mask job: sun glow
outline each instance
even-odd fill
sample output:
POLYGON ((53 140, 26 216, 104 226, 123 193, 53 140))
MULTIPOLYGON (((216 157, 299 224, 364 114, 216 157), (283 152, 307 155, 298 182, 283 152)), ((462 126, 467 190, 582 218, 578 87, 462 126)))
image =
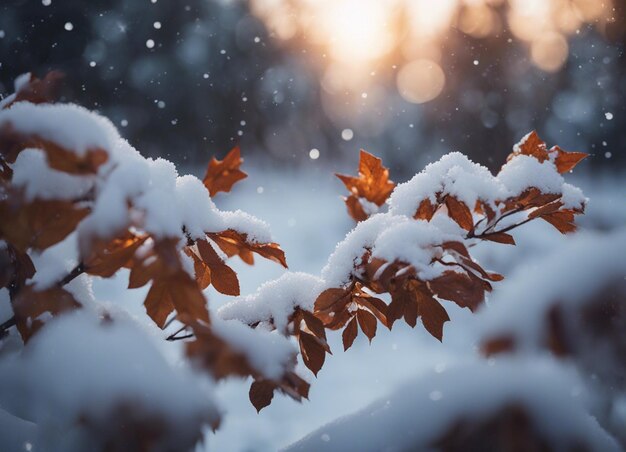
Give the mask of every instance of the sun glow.
POLYGON ((393 68, 397 86, 401 95, 412 102, 424 102, 436 97, 441 91, 446 79, 442 69, 442 43, 449 31, 455 29, 474 38, 483 38, 501 34, 507 29, 515 38, 527 44, 532 64, 548 73, 558 71, 567 61, 569 50, 567 36, 576 33, 585 24, 594 24, 600 28, 615 20, 612 0, 359 0, 251 0, 252 11, 282 40, 292 40, 313 53, 325 68, 325 74, 322 84, 329 93, 344 89, 362 92, 365 84, 371 83, 370 73, 381 68, 393 68), (429 89, 421 89, 409 74, 427 82, 429 89))
POLYGON ((328 39, 328 47, 332 57, 339 61, 349 63, 362 63, 380 58, 390 51, 394 42, 394 32, 391 26, 391 15, 384 2, 377 0, 354 0, 338 1, 334 0, 328 5, 328 9, 324 10, 320 29, 321 35, 317 38, 328 39))

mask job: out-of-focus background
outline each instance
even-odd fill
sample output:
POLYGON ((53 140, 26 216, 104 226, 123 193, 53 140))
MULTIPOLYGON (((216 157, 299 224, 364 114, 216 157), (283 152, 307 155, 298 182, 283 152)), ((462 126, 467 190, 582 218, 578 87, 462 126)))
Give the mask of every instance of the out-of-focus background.
POLYGON ((204 163, 212 153, 222 154, 239 142, 247 156, 255 155, 273 164, 302 164, 312 159, 332 161, 355 155, 360 147, 383 156, 397 175, 406 177, 448 150, 461 150, 477 161, 496 169, 515 141, 532 128, 551 144, 556 143, 567 149, 592 152, 591 166, 613 166, 624 161, 626 113, 626 63, 625 46, 626 2, 620 0, 305 0, 4 0, 0 5, 0 93, 10 94, 14 77, 29 70, 41 75, 50 69, 62 69, 67 75, 66 98, 102 112, 114 121, 133 145, 145 154, 165 156, 176 162, 204 163))
MULTIPOLYGON (((215 197, 219 208, 245 210, 269 222, 276 238, 286 252, 291 270, 318 273, 337 243, 353 226, 339 197, 343 189, 332 173, 338 170, 355 172, 359 147, 381 156, 395 181, 402 182, 447 151, 461 151, 477 162, 497 170, 519 138, 534 128, 551 145, 592 154, 568 181, 581 186, 590 200, 581 229, 606 231, 626 225, 626 0, 4 0, 0 2, 0 95, 12 93, 14 77, 29 70, 40 76, 52 68, 66 73, 64 98, 105 114, 141 153, 171 159, 185 172, 200 174, 211 155, 223 156, 235 144, 241 145, 250 177, 236 186, 232 194, 215 197)), ((217 434, 207 433, 208 449, 228 451, 277 450, 330 421, 358 410, 425 369, 441 368, 472 355, 475 344, 468 343, 471 312, 450 306, 443 345, 420 328, 412 329, 402 325, 380 332, 371 346, 360 336, 348 353, 343 353, 339 334, 329 336, 333 354, 311 386, 311 401, 299 404, 280 396, 258 415, 247 399, 248 382, 220 382, 218 397, 227 414, 217 434)), ((531 223, 516 234, 517 247, 477 247, 476 255, 486 268, 511 276, 521 267, 537 265, 547 254, 568 247, 568 239, 544 224, 531 223)), ((126 274, 112 281, 96 280, 93 288, 99 298, 143 310, 141 288, 128 296, 126 274)), ((253 269, 235 261, 244 294, 253 292, 259 284, 282 273, 280 266, 259 260, 253 269)), ((212 310, 226 301, 225 297, 211 291, 209 298, 212 310)))

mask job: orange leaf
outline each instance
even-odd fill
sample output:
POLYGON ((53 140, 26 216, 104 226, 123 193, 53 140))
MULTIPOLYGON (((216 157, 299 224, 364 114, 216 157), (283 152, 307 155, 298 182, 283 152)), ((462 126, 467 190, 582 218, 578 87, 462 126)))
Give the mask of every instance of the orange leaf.
POLYGON ((347 207, 349 215, 353 219, 358 222, 365 221, 369 216, 365 211, 359 199, 356 195, 353 194, 343 199, 347 207))
POLYGON ((16 325, 25 343, 42 327, 44 323, 40 318, 41 315, 48 312, 54 316, 66 311, 76 309, 81 307, 80 303, 75 299, 73 295, 62 287, 54 287, 40 291, 35 290, 34 286, 30 285, 21 289, 13 300, 12 305, 16 320, 16 325))
POLYGON ((308 333, 301 331, 299 335, 299 344, 304 364, 317 376, 317 374, 323 365, 325 358, 325 349, 318 338, 308 333))
POLYGON ((246 234, 229 229, 218 233, 209 233, 208 235, 220 248, 229 257, 239 255, 242 260, 250 265, 254 262, 251 252, 255 253, 269 260, 271 260, 287 268, 287 264, 284 252, 282 251, 277 243, 261 243, 249 241, 246 234))
POLYGON ((451 218, 464 229, 468 231, 473 230, 474 224, 472 214, 470 210, 466 204, 456 199, 455 197, 448 195, 445 200, 445 203, 448 209, 448 213, 451 218))
POLYGON ((357 321, 355 317, 352 317, 352 319, 347 325, 342 334, 342 338, 344 347, 344 351, 347 351, 352 345, 358 333, 357 321))
POLYGON ((239 282, 236 273, 228 266, 221 259, 213 248, 207 241, 199 240, 197 243, 198 250, 203 261, 211 269, 211 282, 217 291, 226 295, 238 296, 240 292, 239 282))
POLYGON ((573 223, 574 219, 574 214, 568 211, 559 211, 541 216, 541 218, 553 225, 559 231, 564 234, 571 232, 573 232, 577 229, 575 224, 573 223))
POLYGON ((484 299, 485 286, 482 284, 480 279, 475 280, 464 274, 458 273, 451 271, 446 271, 440 276, 428 282, 430 289, 440 298, 452 301, 461 307, 467 307, 474 312, 484 299))
POLYGON ((237 145, 229 152, 223 160, 219 160, 213 157, 208 166, 203 181, 204 185, 209 190, 211 197, 220 192, 230 192, 234 184, 247 177, 247 174, 239 169, 243 161, 240 155, 240 149, 237 145))
POLYGON ((588 156, 588 154, 580 152, 569 152, 562 150, 559 146, 555 146, 550 150, 558 152, 555 162, 557 169, 559 173, 563 174, 572 170, 577 164, 588 156))
POLYGON ((356 316, 360 327, 363 332, 368 338, 370 342, 375 337, 377 328, 377 322, 376 317, 368 311, 360 309, 357 312, 356 316))
POLYGON ((370 202, 379 206, 383 205, 395 187, 395 184, 389 180, 389 170, 382 165, 382 160, 362 150, 360 151, 359 172, 358 177, 336 174, 352 195, 345 200, 350 213, 353 218, 358 221, 363 221, 356 219, 368 216, 359 202, 359 198, 363 198, 370 202))
POLYGON ((14 197, 10 197, 0 202, 0 235, 8 242, 21 251, 25 251, 29 248, 43 250, 61 241, 74 231, 82 219, 89 213, 89 209, 85 207, 78 207, 70 201, 38 200, 28 203, 14 197))
POLYGON ((519 154, 531 156, 535 158, 540 162, 544 162, 544 161, 549 159, 549 156, 545 142, 541 140, 536 131, 533 131, 527 135, 523 141, 518 144, 519 148, 519 152, 510 155, 508 160, 515 155, 519 155, 519 154))
POLYGON ((95 174, 100 166, 108 160, 108 154, 105 150, 98 148, 88 149, 80 155, 75 152, 60 145, 50 140, 45 139, 35 134, 30 135, 20 133, 14 130, 10 124, 5 124, 0 130, 0 154, 4 156, 9 163, 13 163, 21 151, 27 148, 35 148, 40 149, 46 153, 48 164, 52 169, 72 174, 80 175, 95 174))
POLYGON ((154 321, 159 328, 163 328, 169 315, 173 312, 175 308, 171 293, 168 287, 168 281, 154 281, 147 294, 144 303, 148 316, 154 321))
POLYGON ((516 245, 514 238, 509 234, 501 232, 496 232, 492 233, 488 233, 480 237, 486 240, 504 244, 516 245))
POLYGON ((47 73, 43 79, 39 79, 31 74, 30 80, 17 91, 15 99, 9 104, 4 107, 7 108, 14 103, 22 101, 27 101, 34 104, 45 103, 50 103, 56 100, 61 87, 61 83, 64 77, 63 73, 55 70, 47 73))
POLYGON ((333 310, 341 310, 350 300, 351 293, 348 289, 330 288, 322 292, 315 301, 314 307, 315 311, 322 311, 328 309, 340 307, 333 310))
POLYGON ((421 201, 415 214, 413 218, 420 220, 424 220, 429 221, 431 220, 435 212, 435 207, 428 198, 421 201))
POLYGON ((139 237, 129 233, 126 236, 114 239, 107 244, 103 244, 99 246, 95 246, 90 256, 84 259, 85 272, 92 275, 100 276, 106 278, 110 277, 114 274, 121 268, 127 265, 132 258, 139 247, 144 243, 148 236, 139 237))
POLYGON ((431 296, 422 296, 418 298, 419 313, 421 316, 424 327, 431 335, 441 341, 443 336, 443 327, 444 323, 450 320, 450 319, 444 307, 431 296))
POLYGON ((324 326, 322 321, 310 312, 305 310, 300 311, 302 315, 302 319, 303 319, 308 329, 319 339, 326 340, 326 335, 324 326))

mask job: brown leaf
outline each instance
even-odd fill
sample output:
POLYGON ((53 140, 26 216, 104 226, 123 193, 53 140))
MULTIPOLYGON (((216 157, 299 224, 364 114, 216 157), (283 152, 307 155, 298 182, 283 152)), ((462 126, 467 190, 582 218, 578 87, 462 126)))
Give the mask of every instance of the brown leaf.
POLYGON ((559 173, 563 174, 572 170, 577 164, 588 156, 588 154, 580 152, 569 152, 562 150, 559 146, 555 146, 550 150, 551 152, 555 151, 557 152, 557 156, 555 160, 555 164, 559 173))
POLYGON ((368 338, 370 342, 375 337, 377 328, 377 322, 376 317, 368 311, 360 309, 357 312, 356 316, 360 327, 363 332, 368 338))
POLYGON ((365 211, 360 201, 360 198, 353 194, 343 199, 347 207, 349 215, 357 222, 365 221, 369 216, 365 211))
POLYGON ((168 286, 168 280, 163 281, 154 281, 147 294, 144 303, 148 316, 154 321, 159 328, 163 328, 169 315, 173 312, 175 308, 172 296, 168 286))
POLYGON ((185 343, 187 356, 194 360, 200 365, 206 369, 218 380, 230 376, 256 376, 257 372, 244 354, 235 349, 226 341, 221 337, 215 334, 210 326, 196 321, 192 321, 184 316, 177 317, 184 323, 190 325, 193 329, 194 335, 193 339, 185 343))
POLYGON ((544 161, 549 159, 549 156, 545 142, 541 140, 536 131, 532 131, 531 133, 527 135, 523 141, 519 143, 519 152, 511 154, 507 160, 510 160, 513 156, 521 154, 531 156, 535 158, 540 162, 544 162, 544 161))
POLYGON ((357 320, 354 316, 352 319, 347 325, 342 334, 342 338, 344 347, 344 351, 347 351, 352 345, 358 333, 357 320))
POLYGON ((319 339, 326 340, 326 335, 324 326, 322 321, 310 312, 305 310, 300 310, 302 318, 306 325, 309 330, 319 339))
POLYGON ((312 335, 301 331, 299 334, 299 344, 304 364, 317 376, 317 374, 323 365, 325 358, 325 347, 321 344, 319 339, 312 335))
POLYGON ((16 321, 17 328, 26 343, 44 324, 40 317, 43 314, 47 312, 54 316, 67 311, 76 309, 81 307, 80 303, 75 299, 73 295, 62 287, 53 287, 39 291, 35 290, 33 284, 22 288, 12 301, 12 305, 16 321))
POLYGON ((12 285, 14 290, 18 290, 25 285, 26 280, 32 278, 36 271, 33 262, 28 254, 17 249, 10 244, 6 244, 4 248, 0 249, 0 288, 7 287, 12 285))
POLYGON ((199 240, 197 243, 198 250, 203 261, 211 269, 211 282, 217 291, 226 295, 238 296, 240 292, 239 282, 236 273, 228 266, 221 259, 213 248, 207 241, 199 240))
POLYGON ((90 256, 83 259, 85 270, 86 273, 106 278, 110 277, 114 274, 121 268, 126 266, 132 259, 136 251, 146 240, 148 236, 141 237, 127 232, 126 235, 112 240, 108 243, 92 246, 92 252, 90 256))
POLYGON ((249 398, 251 402, 258 412, 265 407, 270 405, 273 398, 274 392, 276 388, 276 384, 269 380, 255 380, 252 384, 249 391, 249 398))
POLYGON ((544 205, 536 209, 529 213, 528 218, 536 218, 546 214, 549 214, 558 211, 564 204, 560 201, 555 201, 544 205))
POLYGON ((461 307, 467 307, 474 312, 483 302, 485 289, 484 285, 464 274, 451 271, 446 271, 440 276, 428 282, 428 285, 435 295, 440 298, 452 301, 461 307))
POLYGON ((27 148, 34 148, 39 149, 46 153, 48 165, 53 169, 71 174, 82 175, 95 174, 100 166, 108 160, 108 154, 105 150, 97 148, 87 149, 84 153, 79 154, 52 141, 41 137, 35 134, 23 134, 18 132, 9 124, 5 124, 0 129, 0 154, 4 156, 7 162, 13 163, 21 151, 27 148))
POLYGON ((330 288, 322 292, 315 301, 314 309, 316 312, 334 308, 335 311, 341 311, 350 300, 351 296, 351 291, 346 289, 334 288, 330 288))
MULTIPOLYGON (((391 329, 394 322, 398 320, 404 316, 407 306, 413 301, 410 293, 400 287, 399 289, 391 292, 392 299, 387 309, 387 318, 388 328, 391 329)), ((412 317, 409 312, 409 322, 412 317)), ((416 324, 414 322, 413 326, 416 324)))
POLYGON ((211 273, 209 268, 189 247, 185 247, 184 252, 193 259, 194 265, 194 272, 196 280, 201 290, 205 290, 209 286, 211 282, 211 273))
POLYGON ((363 198, 370 202, 379 206, 383 205, 395 187, 395 184, 389 180, 389 171, 382 164, 382 160, 362 150, 360 154, 359 169, 359 173, 358 177, 336 174, 352 195, 345 199, 350 215, 357 221, 362 221, 368 217, 358 199, 363 198))
POLYGON ((490 356, 498 354, 505 352, 510 352, 514 350, 515 346, 515 342, 514 338, 508 335, 505 335, 493 338, 488 340, 481 345, 481 349, 482 353, 486 356, 490 356))
POLYGON ((435 213, 435 206, 431 203, 430 199, 426 198, 426 199, 422 200, 419 205, 417 210, 413 217, 414 219, 430 221, 435 213))
POLYGON ((265 258, 273 261, 287 268, 287 264, 284 252, 282 251, 277 243, 261 243, 250 241, 246 234, 229 229, 218 233, 209 233, 208 237, 212 239, 229 258, 238 254, 243 261, 251 265, 254 261, 251 253, 255 253, 265 258))
POLYGON ((431 335, 441 341, 443 336, 443 327, 444 323, 450 320, 450 319, 444 307, 431 296, 421 296, 418 300, 419 311, 425 328, 431 335))
POLYGON ((574 214, 569 211, 559 211, 544 215, 540 217, 552 225, 563 234, 576 231, 576 225, 573 223, 574 219, 574 214))
POLYGON ((39 79, 31 74, 30 80, 17 91, 15 99, 3 108, 8 108, 16 102, 25 101, 36 104, 43 103, 51 103, 55 101, 58 96, 64 75, 61 71, 49 71, 43 79, 39 79))
POLYGON ((247 174, 239 169, 243 161, 240 155, 240 149, 237 145, 228 153, 224 159, 220 161, 213 157, 208 166, 203 181, 204 185, 209 191, 212 197, 219 192, 230 192, 234 184, 247 177, 247 174))
POLYGON ((377 298, 373 297, 355 297, 355 301, 361 306, 367 308, 383 325, 387 326, 387 305, 381 300, 377 298))
POLYGON ((491 233, 485 234, 481 236, 482 239, 499 243, 505 244, 516 245, 514 238, 510 234, 501 232, 495 232, 491 233))
POLYGON ((464 229, 468 231, 473 230, 474 224, 472 214, 470 210, 466 204, 456 199, 455 197, 448 195, 445 199, 445 203, 448 209, 448 213, 451 218, 464 229))
POLYGON ((89 213, 89 209, 85 207, 78 207, 69 201, 37 200, 28 203, 17 197, 11 197, 0 202, 0 235, 9 243, 21 251, 25 251, 29 248, 43 250, 61 241, 74 231, 82 219, 89 213))

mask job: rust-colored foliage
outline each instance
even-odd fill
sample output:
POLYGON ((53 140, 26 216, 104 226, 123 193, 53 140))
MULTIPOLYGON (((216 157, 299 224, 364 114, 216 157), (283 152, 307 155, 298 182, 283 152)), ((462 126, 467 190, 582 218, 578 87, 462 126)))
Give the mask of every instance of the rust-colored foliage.
POLYGON ((350 216, 356 221, 363 221, 371 215, 366 212, 360 199, 363 199, 380 207, 383 205, 395 187, 395 185, 389 178, 389 170, 382 165, 382 160, 363 150, 360 151, 359 172, 358 177, 349 176, 340 174, 335 174, 344 184, 351 194, 345 200, 350 216))
POLYGON ((38 250, 43 250, 61 241, 73 231, 79 223, 89 212, 88 208, 69 201, 51 200, 36 200, 29 202, 18 195, 13 195, 0 201, 0 236, 16 248, 23 252, 30 248, 38 250))
POLYGON ((226 156, 223 160, 219 160, 213 157, 209 164, 205 175, 203 179, 204 184, 212 196, 219 192, 230 192, 234 184, 247 177, 247 174, 239 169, 243 161, 240 155, 240 148, 236 145, 226 156))
POLYGON ((218 233, 211 233, 207 234, 210 239, 214 241, 225 254, 229 257, 237 255, 246 263, 250 265, 254 264, 254 259, 253 252, 265 258, 273 261, 287 268, 287 264, 284 252, 282 251, 277 243, 259 243, 250 241, 246 234, 229 229, 218 233))
POLYGON ((42 318, 44 313, 49 313, 50 316, 54 316, 66 311, 79 308, 81 306, 71 293, 61 287, 53 287, 42 290, 37 290, 31 285, 27 285, 21 289, 12 301, 12 305, 15 317, 17 327, 24 341, 28 341, 44 324, 42 318))
POLYGON ((254 381, 250 389, 249 396, 252 403, 258 411, 270 404, 274 393, 277 390, 299 401, 308 397, 309 384, 292 371, 287 371, 280 379, 272 380, 264 378, 255 368, 244 353, 234 349, 229 343, 217 335, 208 324, 197 321, 185 314, 178 316, 181 321, 192 329, 194 338, 185 344, 187 355, 209 371, 215 378, 220 379, 228 376, 253 377, 254 381))
POLYGON ((15 97, 12 102, 6 105, 5 108, 10 107, 14 102, 27 101, 34 104, 47 103, 54 102, 57 98, 61 89, 62 83, 65 76, 61 71, 49 71, 42 80, 31 74, 29 76, 29 80, 21 86, 19 90, 16 92, 15 97))
MULTIPOLYGON (((315 304, 315 313, 329 329, 343 329, 344 348, 348 349, 353 344, 360 328, 371 341, 377 332, 371 320, 377 320, 390 329, 397 320, 402 319, 413 328, 420 318, 427 332, 442 341, 444 323, 450 320, 442 301, 447 300, 474 311, 484 302, 486 293, 492 291, 492 283, 503 279, 502 275, 487 272, 470 256, 467 246, 460 241, 432 245, 434 258, 431 264, 449 267, 437 277, 421 281, 412 265, 401 261, 388 262, 372 257, 369 250, 355 263, 352 280, 347 286, 328 289, 320 294, 315 304), (369 294, 388 294, 392 301, 387 304, 369 294)), ((417 220, 429 221, 439 212, 447 215, 467 232, 466 240, 483 240, 515 246, 515 241, 509 231, 533 219, 542 218, 563 233, 575 231, 574 216, 583 212, 583 208, 565 209, 560 194, 546 193, 535 187, 530 187, 518 196, 493 202, 479 199, 474 206, 469 206, 456 196, 443 192, 439 192, 417 202, 417 208, 413 216, 417 220), (525 215, 520 221, 502 227, 500 222, 508 216, 525 215)), ((352 194, 346 201, 350 215, 359 222, 368 218, 359 199, 382 205, 394 187, 388 180, 388 172, 379 160, 362 151, 359 178, 338 175, 352 194)), ((532 132, 516 147, 509 159, 521 154, 535 158, 540 162, 552 161, 560 174, 569 171, 587 155, 582 153, 566 152, 557 147, 549 149, 536 133, 532 132)))
MULTIPOLYGON (((277 390, 297 400, 308 397, 309 384, 294 372, 296 358, 278 379, 267 379, 253 364, 248 356, 221 337, 211 319, 203 290, 212 285, 219 293, 231 296, 240 295, 239 277, 226 261, 235 255, 252 266, 255 254, 287 267, 285 255, 277 243, 260 243, 236 230, 210 231, 192 237, 184 227, 176 237, 158 237, 142 230, 141 215, 129 215, 128 224, 104 237, 82 237, 80 261, 66 276, 40 290, 30 280, 37 272, 30 255, 57 244, 76 231, 82 220, 90 214, 96 196, 95 189, 78 199, 27 199, 21 191, 12 186, 12 165, 22 150, 33 147, 44 151, 50 168, 68 174, 106 178, 99 169, 110 157, 105 149, 90 149, 80 153, 35 134, 22 134, 10 123, 0 128, 0 239, 7 244, 0 251, 0 287, 8 288, 15 317, 1 327, 0 336, 15 324, 25 342, 37 333, 47 319, 82 306, 65 286, 82 273, 107 279, 123 268, 129 269, 129 289, 150 285, 144 303, 148 316, 162 329, 177 320, 181 329, 168 340, 189 339, 185 345, 186 355, 218 380, 230 376, 251 377, 250 400, 258 411, 268 405, 277 390), (193 262, 194 276, 188 273, 185 258, 193 262)), ((473 207, 464 203, 460 196, 441 192, 416 201, 415 219, 428 222, 437 214, 446 214, 466 232, 462 240, 431 244, 432 265, 444 270, 426 279, 410 264, 397 259, 388 261, 373 257, 371 249, 364 249, 361 259, 356 260, 350 279, 343 287, 328 288, 318 296, 311 311, 297 307, 289 314, 287 328, 279 333, 292 336, 297 341, 304 365, 317 376, 330 352, 325 330, 342 331, 344 350, 350 349, 360 332, 370 341, 377 335, 379 323, 390 329, 396 321, 403 320, 414 328, 420 319, 425 329, 438 340, 443 340, 444 324, 450 320, 445 308, 446 301, 474 311, 483 303, 493 284, 504 277, 484 270, 471 256, 468 249, 474 241, 482 240, 515 245, 509 230, 540 217, 564 233, 575 230, 574 217, 584 209, 567 209, 560 195, 530 187, 518 196, 493 202, 479 199, 473 207), (525 216, 519 222, 503 227, 500 220, 520 214, 525 216)), ((395 186, 381 160, 361 150, 358 177, 337 174, 350 193, 345 201, 351 218, 362 222, 386 202, 395 186)), ((212 158, 202 182, 212 196, 220 192, 229 192, 234 184, 247 176, 240 168, 242 160, 239 148, 235 146, 222 161, 212 158)), ((587 154, 566 152, 557 147, 550 148, 533 131, 513 153, 531 156, 541 162, 551 161, 560 173, 570 172, 587 154)), ((46 102, 52 100, 60 75, 51 73, 42 80, 31 78, 18 92, 13 101, 46 102)), ((557 313, 549 317, 550 349, 565 351, 557 313)), ((508 338, 497 338, 484 347, 488 354, 512 348, 516 345, 508 338)), ((140 210, 128 200, 129 214, 140 210)))

